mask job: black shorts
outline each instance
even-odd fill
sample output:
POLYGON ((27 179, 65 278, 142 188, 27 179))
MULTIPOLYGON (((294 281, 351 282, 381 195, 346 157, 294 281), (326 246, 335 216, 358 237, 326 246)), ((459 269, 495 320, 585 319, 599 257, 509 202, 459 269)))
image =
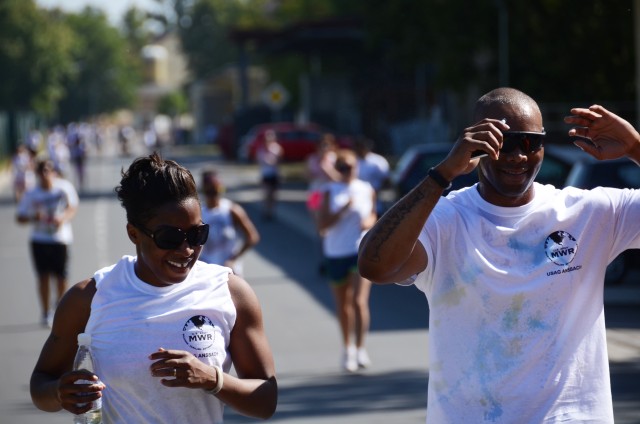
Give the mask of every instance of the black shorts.
POLYGON ((266 186, 273 188, 278 188, 280 184, 280 180, 278 175, 267 175, 262 177, 262 183, 266 186))
POLYGON ((35 241, 31 241, 31 252, 36 271, 38 275, 51 274, 61 277, 66 278, 67 274, 68 250, 66 244, 60 243, 44 243, 35 241))
POLYGON ((332 285, 340 286, 348 282, 348 278, 349 274, 358 272, 357 263, 358 259, 358 255, 334 258, 325 258, 326 273, 332 285))

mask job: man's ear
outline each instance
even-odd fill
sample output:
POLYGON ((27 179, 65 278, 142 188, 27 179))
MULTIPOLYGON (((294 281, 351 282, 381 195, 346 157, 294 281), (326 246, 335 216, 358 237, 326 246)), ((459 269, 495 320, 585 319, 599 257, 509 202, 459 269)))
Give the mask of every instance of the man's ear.
POLYGON ((128 236, 132 243, 136 245, 138 244, 140 235, 139 231, 136 227, 129 223, 127 223, 126 226, 128 236))

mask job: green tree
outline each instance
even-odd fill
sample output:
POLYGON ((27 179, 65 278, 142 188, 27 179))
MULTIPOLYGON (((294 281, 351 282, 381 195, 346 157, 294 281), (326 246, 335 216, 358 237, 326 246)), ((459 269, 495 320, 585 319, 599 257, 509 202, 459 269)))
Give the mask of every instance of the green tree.
POLYGON ((360 3, 359 14, 364 18, 371 48, 382 53, 380 62, 389 67, 410 70, 422 61, 432 64, 435 74, 432 82, 437 88, 463 90, 470 85, 477 85, 482 91, 498 86, 499 47, 500 33, 499 16, 500 6, 504 7, 508 17, 508 31, 503 39, 508 43, 509 84, 531 93, 544 102, 571 101, 583 99, 631 100, 635 94, 633 73, 634 67, 633 16, 631 3, 624 1, 593 0, 588 2, 577 0, 546 0, 535 2, 524 2, 516 0, 498 0, 473 2, 444 0, 398 0, 391 2, 374 0, 360 3))
POLYGON ((276 3, 270 0, 156 0, 172 7, 173 15, 157 17, 159 22, 163 23, 168 30, 176 28, 179 32, 184 51, 188 58, 190 69, 196 79, 205 78, 220 67, 237 60, 237 47, 229 38, 230 31, 235 28, 276 29, 299 20, 331 15, 335 9, 332 1, 315 2, 311 1, 283 1, 276 3))
POLYGON ((191 70, 196 79, 207 77, 215 70, 226 64, 235 60, 235 51, 234 47, 227 38, 227 26, 224 21, 226 12, 230 12, 229 5, 224 5, 224 1, 208 0, 197 0, 191 9, 185 10, 178 9, 179 17, 179 24, 178 29, 184 51, 188 58, 188 62, 191 70))
POLYGON ((167 115, 173 117, 177 116, 184 113, 188 111, 188 100, 182 91, 175 91, 164 96, 159 100, 157 108, 158 113, 167 115))
POLYGON ((78 14, 68 14, 65 21, 74 34, 73 55, 75 67, 73 77, 67 80, 67 95, 60 104, 60 120, 64 122, 86 118, 98 114, 112 112, 120 108, 126 108, 133 104, 137 85, 141 78, 141 70, 137 52, 132 54, 130 46, 118 29, 110 25, 105 14, 94 8, 88 7, 78 14))
POLYGON ((71 73, 71 63, 70 50, 72 42, 72 34, 60 20, 56 13, 49 13, 37 8, 33 0, 2 0, 0 4, 0 82, 0 110, 13 111, 32 111, 47 116, 54 114, 56 102, 64 95, 63 79, 71 73))
POLYGON ((633 35, 633 4, 628 1, 593 0, 588 2, 577 0, 546 0, 539 2, 530 2, 526 5, 516 1, 508 1, 510 20, 509 33, 512 40, 510 44, 511 83, 533 93, 538 97, 548 102, 582 102, 631 101, 636 95, 634 72, 635 49, 633 35))
MULTIPOLYGON (((330 17, 347 16, 359 18, 366 38, 363 49, 346 58, 322 57, 322 72, 349 72, 365 92, 379 91, 364 86, 379 88, 393 83, 409 88, 414 84, 417 68, 428 72, 428 89, 434 93, 445 91, 466 95, 471 87, 481 92, 499 85, 500 42, 508 43, 507 67, 510 85, 532 93, 540 102, 629 102, 636 97, 632 5, 629 1, 593 0, 542 0, 534 3, 515 0, 488 0, 472 2, 457 0, 349 0, 278 0, 157 0, 173 4, 176 16, 166 21, 178 24, 192 70, 197 78, 204 77, 226 62, 236 60, 234 46, 230 46, 227 37, 231 29, 252 30, 259 34, 262 30, 276 30, 299 23, 330 17), (507 33, 501 33, 500 11, 507 12, 507 33)), ((309 65, 300 53, 276 56, 255 49, 251 62, 265 64, 271 74, 293 90, 297 85, 297 75, 308 71, 309 65)))
POLYGON ((122 20, 121 31, 129 46, 131 55, 134 56, 139 57, 141 49, 149 43, 153 35, 151 31, 146 24, 150 16, 145 12, 135 7, 130 7, 125 13, 122 20))

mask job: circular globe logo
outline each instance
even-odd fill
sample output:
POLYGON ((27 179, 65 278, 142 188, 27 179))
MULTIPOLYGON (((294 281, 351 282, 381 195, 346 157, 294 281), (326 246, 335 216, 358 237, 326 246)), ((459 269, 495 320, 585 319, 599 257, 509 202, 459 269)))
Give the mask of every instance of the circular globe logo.
POLYGON ((572 235, 565 231, 556 231, 548 236, 545 241, 545 251, 548 258, 557 265, 562 266, 567 265, 572 262, 576 254, 578 245, 576 240, 572 235))
POLYGON ((196 350, 207 350, 214 344, 216 331, 215 330, 215 326, 209 318, 203 315, 198 315, 190 318, 183 327, 183 339, 187 345, 196 350))

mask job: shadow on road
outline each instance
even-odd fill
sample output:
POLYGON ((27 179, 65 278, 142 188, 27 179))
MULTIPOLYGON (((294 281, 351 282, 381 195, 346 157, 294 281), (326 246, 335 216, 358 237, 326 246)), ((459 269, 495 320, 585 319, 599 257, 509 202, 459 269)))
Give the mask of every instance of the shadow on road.
MULTIPOLYGON (((417 372, 393 372, 384 374, 368 375, 364 374, 346 375, 331 375, 314 379, 312 384, 298 383, 291 387, 280 387, 279 392, 279 403, 274 419, 296 422, 305 417, 312 417, 316 418, 342 416, 382 413, 410 410, 425 410, 428 379, 427 373, 417 372)), ((254 421, 231 412, 225 412, 225 423, 242 423, 254 421)), ((288 376, 287 380, 295 380, 294 376, 288 376)))
MULTIPOLYGON (((287 223, 277 219, 266 221, 260 215, 260 203, 250 202, 242 204, 260 232, 261 241, 254 250, 266 259, 279 266, 288 276, 299 284, 320 304, 333 313, 334 303, 327 281, 319 272, 321 253, 320 242, 292 229, 287 223)), ((426 298, 414 287, 402 287, 395 285, 381 286, 373 285, 370 300, 371 316, 371 331, 387 331, 428 328, 428 312, 426 298), (403 313, 396 313, 400 307, 403 313)), ((280 207, 304 209, 304 204, 297 202, 282 202, 280 207)))

